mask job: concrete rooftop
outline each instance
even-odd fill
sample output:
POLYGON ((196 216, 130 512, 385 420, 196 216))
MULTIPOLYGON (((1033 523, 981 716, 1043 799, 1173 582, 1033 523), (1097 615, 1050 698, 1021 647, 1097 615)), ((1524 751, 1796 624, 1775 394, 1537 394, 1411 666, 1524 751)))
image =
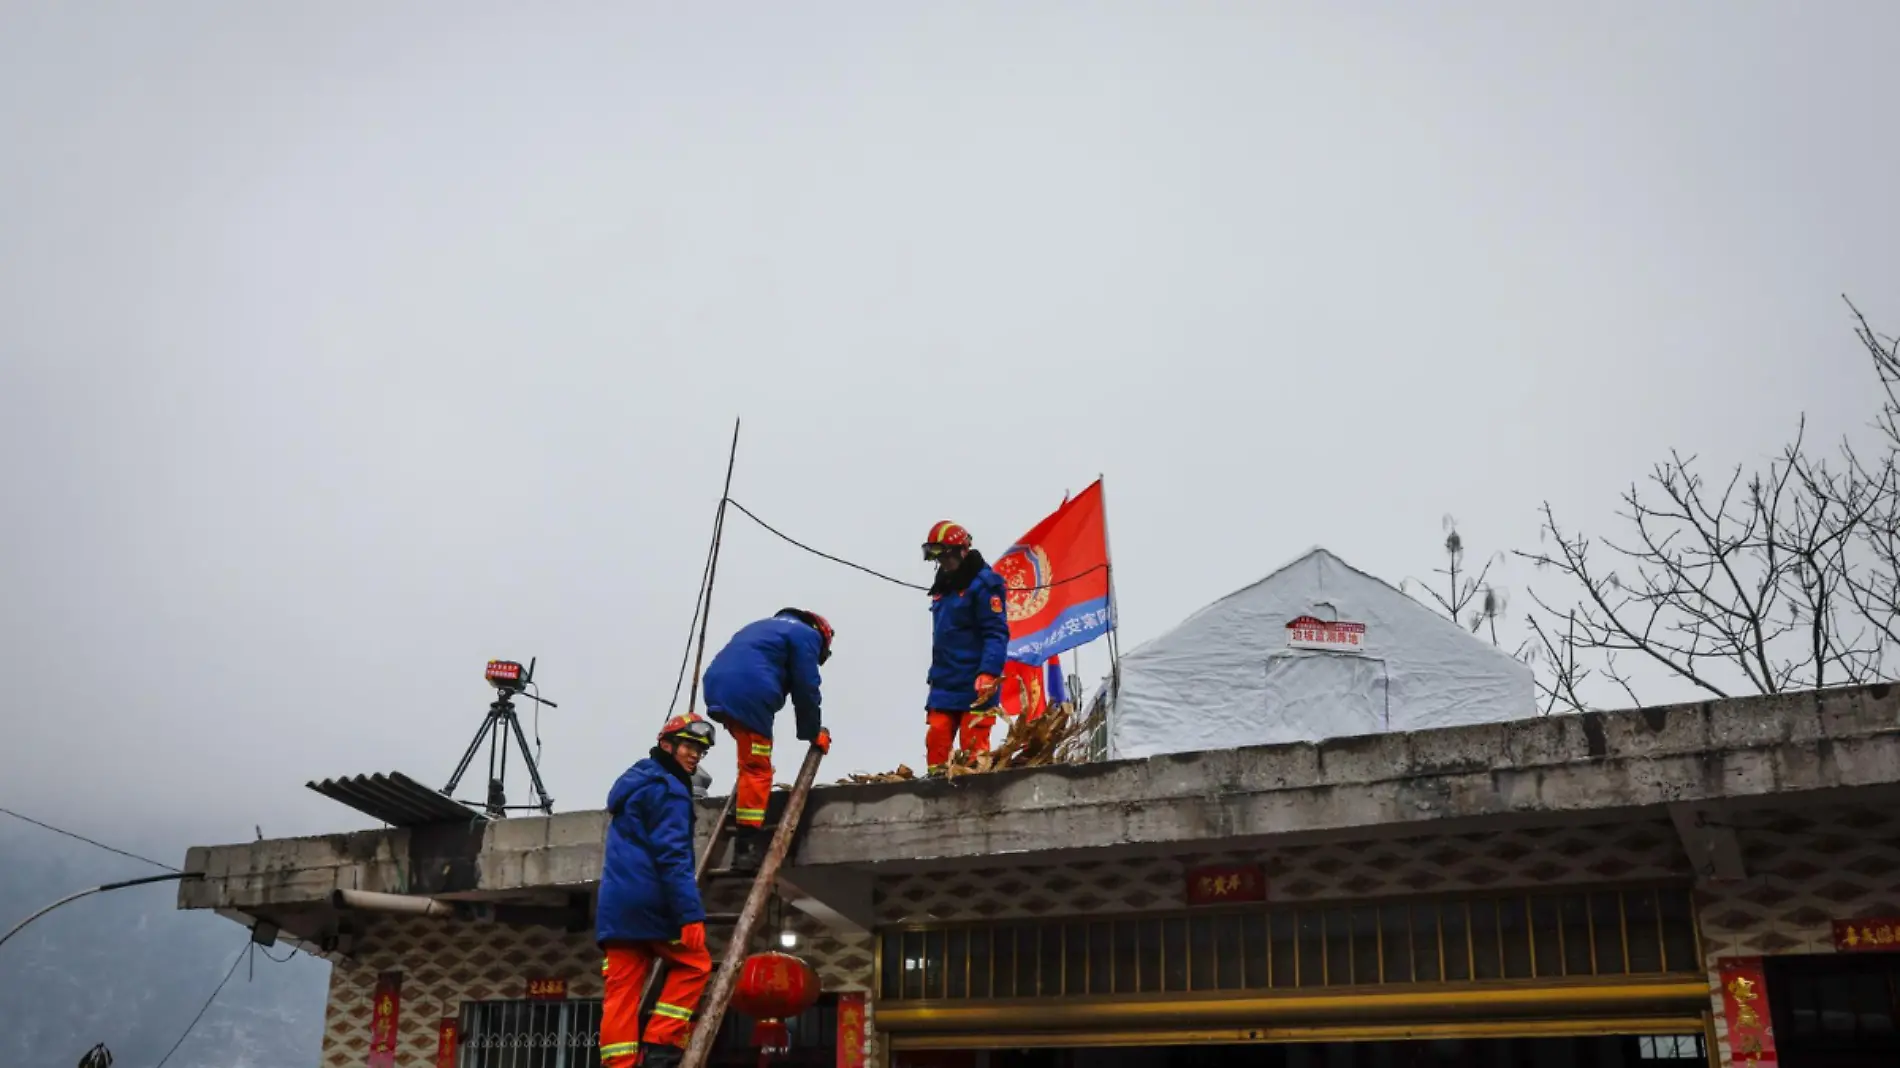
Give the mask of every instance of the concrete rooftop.
MULTIPOLYGON (((1733 840, 1699 813, 1846 790, 1900 791, 1900 689, 1878 685, 1471 726, 967 776, 956 780, 826 787, 815 790, 782 887, 792 902, 844 928, 870 925, 870 881, 875 872, 958 864, 982 856, 989 865, 1159 850, 1215 851, 1299 838, 1369 838, 1453 831, 1512 823, 1601 822, 1641 809, 1669 811, 1701 870, 1721 875, 1741 864, 1733 840)), ((179 907, 217 909, 243 922, 263 917, 288 932, 320 939, 332 889, 356 889, 502 902, 555 904, 591 890, 600 868, 606 813, 583 811, 473 825, 383 830, 190 849, 184 865, 206 878, 181 884, 179 907)), ((721 801, 701 801, 701 835, 708 831, 721 801)))

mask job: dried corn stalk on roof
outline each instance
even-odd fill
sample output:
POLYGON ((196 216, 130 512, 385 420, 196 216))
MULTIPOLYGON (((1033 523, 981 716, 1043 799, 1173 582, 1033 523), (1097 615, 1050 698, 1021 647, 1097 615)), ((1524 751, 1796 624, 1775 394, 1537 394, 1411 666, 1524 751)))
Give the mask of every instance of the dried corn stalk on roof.
MULTIPOLYGON (((1011 721, 1006 737, 988 753, 971 753, 959 750, 952 755, 945 777, 952 779, 967 775, 1000 770, 1082 762, 1087 759, 1089 739, 1096 726, 1096 716, 1079 714, 1073 705, 1067 703, 1051 707, 1044 715, 1032 720, 1020 718, 1011 721)), ((882 773, 854 774, 838 781, 839 785, 912 781, 916 775, 908 766, 900 765, 895 771, 882 773)))

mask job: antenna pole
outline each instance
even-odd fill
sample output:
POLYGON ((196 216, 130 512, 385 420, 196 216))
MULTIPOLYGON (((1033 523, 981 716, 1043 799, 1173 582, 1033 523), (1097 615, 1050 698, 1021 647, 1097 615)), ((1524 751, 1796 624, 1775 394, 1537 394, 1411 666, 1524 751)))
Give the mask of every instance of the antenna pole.
POLYGON ((688 716, 695 713, 701 675, 714 585, 723 531, 723 522, 729 500, 741 424, 739 419, 735 418, 734 430, 720 503, 716 515, 711 561, 709 566, 691 685, 689 692, 688 716))

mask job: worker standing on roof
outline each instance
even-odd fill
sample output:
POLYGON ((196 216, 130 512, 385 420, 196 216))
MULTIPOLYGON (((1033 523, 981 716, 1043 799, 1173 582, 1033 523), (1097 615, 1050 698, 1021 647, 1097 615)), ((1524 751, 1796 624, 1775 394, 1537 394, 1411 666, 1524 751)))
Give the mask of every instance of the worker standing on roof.
POLYGON ((670 1068, 679 1064, 691 1034, 691 1022, 712 967, 706 944, 705 915, 696 880, 692 775, 717 736, 711 722, 690 713, 668 720, 650 754, 627 770, 611 788, 607 806, 610 814, 596 912, 597 943, 602 947, 605 994, 598 1049, 602 1068, 670 1068), (640 1003, 646 979, 656 959, 667 963, 665 979, 643 1036, 640 1030, 640 1003))
POLYGON ((772 759, 775 716, 790 697, 796 713, 796 737, 828 753, 831 734, 822 726, 820 666, 829 660, 835 631, 824 617, 806 610, 786 607, 772 617, 743 626, 716 655, 706 672, 703 686, 708 716, 723 725, 734 739, 738 769, 734 803, 736 826, 731 866, 738 871, 754 871, 761 865, 767 837, 763 827, 773 783, 774 770, 772 759))
POLYGON ((969 531, 954 522, 942 521, 932 527, 923 546, 924 558, 937 564, 937 575, 929 591, 934 624, 932 662, 928 677, 926 755, 928 775, 943 775, 949 763, 953 734, 958 748, 975 754, 989 751, 1009 637, 1006 585, 975 548, 969 531))

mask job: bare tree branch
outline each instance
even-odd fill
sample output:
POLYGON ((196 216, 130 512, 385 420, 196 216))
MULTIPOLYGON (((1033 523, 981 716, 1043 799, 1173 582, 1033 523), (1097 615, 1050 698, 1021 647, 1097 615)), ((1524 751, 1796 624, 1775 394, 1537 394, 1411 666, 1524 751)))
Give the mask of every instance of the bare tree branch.
POLYGON ((1516 554, 1574 591, 1574 604, 1562 608, 1530 589, 1537 611, 1564 630, 1529 617, 1530 648, 1547 709, 1585 707, 1579 683, 1597 675, 1632 703, 1639 703, 1639 674, 1619 661, 1631 653, 1652 672, 1719 698, 1738 692, 1769 693, 1882 679, 1900 642, 1900 340, 1876 333, 1850 301, 1857 337, 1868 352, 1882 387, 1883 405, 1872 425, 1882 439, 1871 450, 1843 440, 1837 467, 1809 454, 1804 418, 1789 445, 1757 471, 1737 465, 1719 485, 1704 480, 1697 455, 1674 452, 1622 495, 1621 537, 1591 537, 1566 530, 1545 502, 1541 538, 1548 548, 1516 554))

